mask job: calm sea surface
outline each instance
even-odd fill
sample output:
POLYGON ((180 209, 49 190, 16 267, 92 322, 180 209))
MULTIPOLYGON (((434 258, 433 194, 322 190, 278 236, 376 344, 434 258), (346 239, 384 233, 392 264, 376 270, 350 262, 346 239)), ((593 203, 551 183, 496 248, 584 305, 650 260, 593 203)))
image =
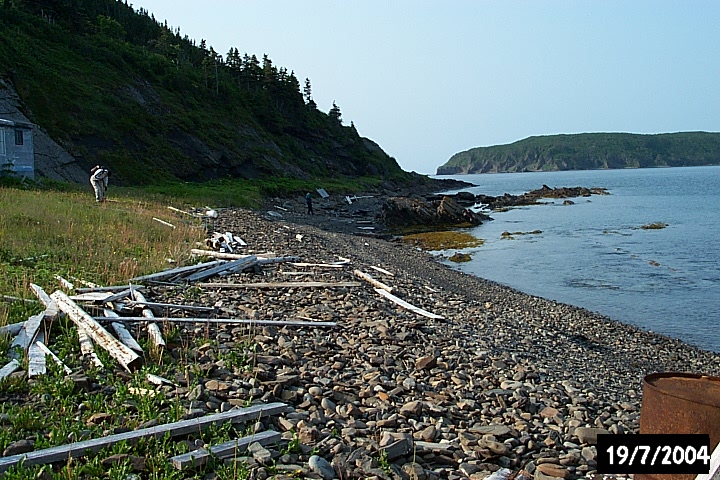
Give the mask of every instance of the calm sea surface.
POLYGON ((464 251, 472 254, 472 261, 462 264, 447 263, 465 272, 510 286, 530 294, 586 308, 617 320, 670 336, 705 349, 720 352, 720 167, 705 167, 583 171, 443 176, 473 183, 479 186, 462 190, 491 195, 520 194, 547 185, 551 187, 605 187, 612 195, 573 199, 575 205, 563 205, 563 200, 545 200, 547 204, 518 208, 502 213, 492 213, 493 220, 473 229, 473 235, 486 241, 485 245, 464 251), (513 240, 501 238, 502 232, 529 232, 540 230, 541 234, 515 235, 513 240), (645 230, 639 227, 656 222, 668 224, 665 229, 645 230))

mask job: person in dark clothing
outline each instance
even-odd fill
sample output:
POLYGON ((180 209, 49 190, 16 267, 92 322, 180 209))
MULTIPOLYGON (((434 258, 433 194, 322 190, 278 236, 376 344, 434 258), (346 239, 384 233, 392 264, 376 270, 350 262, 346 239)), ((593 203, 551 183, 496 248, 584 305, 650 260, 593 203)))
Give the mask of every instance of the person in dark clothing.
POLYGON ((305 197, 307 205, 307 213, 311 215, 315 215, 314 214, 312 203, 312 198, 310 193, 308 192, 305 197))

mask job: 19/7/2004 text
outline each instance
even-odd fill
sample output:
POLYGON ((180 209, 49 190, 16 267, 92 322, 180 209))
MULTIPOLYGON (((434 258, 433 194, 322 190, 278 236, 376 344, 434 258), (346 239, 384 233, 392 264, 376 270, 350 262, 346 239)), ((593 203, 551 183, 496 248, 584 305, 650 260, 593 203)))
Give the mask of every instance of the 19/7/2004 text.
POLYGON ((710 439, 708 434, 657 434, 611 435, 598 435, 597 455, 598 473, 649 474, 692 474, 709 473, 710 465, 710 439))

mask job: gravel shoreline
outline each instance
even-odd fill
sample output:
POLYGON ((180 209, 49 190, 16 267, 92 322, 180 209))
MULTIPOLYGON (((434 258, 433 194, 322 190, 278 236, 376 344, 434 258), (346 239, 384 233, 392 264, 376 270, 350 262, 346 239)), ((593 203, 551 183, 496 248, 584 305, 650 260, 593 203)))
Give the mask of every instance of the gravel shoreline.
MULTIPOLYGON (((202 302, 254 318, 272 320, 305 318, 339 322, 335 329, 284 327, 265 327, 255 338, 258 363, 253 374, 252 390, 237 388, 225 394, 284 401, 295 409, 275 424, 287 440, 299 441, 298 453, 274 457, 278 465, 302 469, 310 478, 483 478, 502 467, 537 478, 587 478, 596 473, 596 438, 598 433, 638 433, 643 376, 657 372, 685 372, 720 375, 720 356, 656 334, 625 325, 595 313, 534 296, 448 268, 429 255, 402 243, 340 233, 286 220, 303 221, 298 215, 263 217, 251 211, 227 209, 209 224, 210 230, 231 232, 249 243, 242 253, 274 252, 278 256, 296 255, 304 262, 331 264, 341 257, 351 260, 346 268, 294 267, 281 264, 258 280, 264 282, 357 280, 352 270, 360 270, 393 287, 393 294, 416 306, 445 318, 426 318, 386 300, 367 282, 353 288, 244 291, 204 289, 202 302), (393 277, 371 269, 371 265, 390 271, 393 277)), ((258 458, 248 458, 258 479, 270 475, 258 458)), ((250 274, 237 274, 221 281, 251 282, 250 274)), ((165 300, 183 302, 182 295, 169 289, 165 300)))

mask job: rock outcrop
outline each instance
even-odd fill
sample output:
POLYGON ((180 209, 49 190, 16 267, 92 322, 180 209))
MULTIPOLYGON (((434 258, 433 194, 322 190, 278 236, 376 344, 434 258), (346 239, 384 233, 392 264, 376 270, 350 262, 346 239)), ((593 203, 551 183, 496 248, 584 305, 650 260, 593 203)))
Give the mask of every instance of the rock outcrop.
POLYGON ((489 217, 474 212, 461 206, 451 196, 444 196, 439 200, 428 200, 417 197, 391 197, 387 198, 381 214, 384 224, 389 228, 404 228, 416 226, 431 227, 464 226, 472 226, 479 225, 489 217))

